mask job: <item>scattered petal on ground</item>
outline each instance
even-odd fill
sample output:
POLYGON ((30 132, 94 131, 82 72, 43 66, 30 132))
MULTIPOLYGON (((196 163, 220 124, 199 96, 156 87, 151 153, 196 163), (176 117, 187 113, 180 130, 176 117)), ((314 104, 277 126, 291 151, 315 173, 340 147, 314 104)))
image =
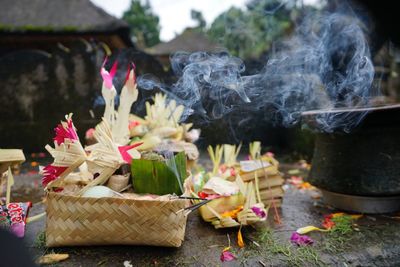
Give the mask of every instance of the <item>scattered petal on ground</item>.
POLYGON ((226 247, 226 249, 225 247, 221 254, 220 259, 223 262, 227 262, 232 261, 236 259, 235 255, 234 255, 229 251, 230 249, 230 247, 226 247))
POLYGON ((313 231, 326 231, 326 230, 313 226, 306 226, 301 228, 300 228, 296 230, 297 233, 302 235, 305 234, 306 234, 313 231))
POLYGON ((41 256, 38 260, 38 264, 52 264, 57 263, 61 261, 66 260, 68 257, 69 259, 69 254, 47 254, 43 256, 41 256))
POLYGON ((332 215, 326 215, 328 216, 324 216, 324 220, 322 224, 322 225, 325 229, 329 229, 328 230, 333 228, 335 225, 335 224, 332 220, 332 215))
POLYGON ((290 240, 292 243, 298 245, 298 246, 311 245, 314 243, 314 239, 313 241, 309 236, 305 235, 300 235, 299 233, 295 232, 293 232, 291 237, 290 240))

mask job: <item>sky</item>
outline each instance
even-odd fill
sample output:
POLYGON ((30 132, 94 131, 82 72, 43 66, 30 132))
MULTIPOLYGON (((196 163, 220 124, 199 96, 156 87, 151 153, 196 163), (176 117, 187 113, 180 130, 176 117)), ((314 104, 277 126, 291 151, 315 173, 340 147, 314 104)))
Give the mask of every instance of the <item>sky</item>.
MULTIPOLYGON (((240 8, 244 8, 246 3, 249 0, 149 0, 149 1, 154 13, 159 16, 161 29, 160 38, 163 41, 169 41, 179 34, 187 27, 196 26, 196 22, 191 19, 190 12, 193 9, 201 11, 208 25, 210 25, 218 15, 227 10, 233 6, 240 8)), ((129 8, 131 0, 90 0, 110 14, 121 19, 123 13, 129 8)), ((303 0, 303 4, 315 4, 319 0, 303 0)))
MULTIPOLYGON (((160 20, 161 30, 160 37, 162 41, 168 41, 174 38, 176 34, 180 34, 186 27, 196 26, 196 22, 191 19, 190 13, 191 9, 194 9, 202 12, 204 17, 208 24, 211 24, 214 19, 220 14, 233 6, 241 8, 244 7, 247 0, 167 0, 150 0, 150 5, 152 6, 153 12, 159 16, 160 20)), ((128 9, 130 5, 131 0, 90 0, 110 14, 116 17, 121 18, 124 11, 128 9)))

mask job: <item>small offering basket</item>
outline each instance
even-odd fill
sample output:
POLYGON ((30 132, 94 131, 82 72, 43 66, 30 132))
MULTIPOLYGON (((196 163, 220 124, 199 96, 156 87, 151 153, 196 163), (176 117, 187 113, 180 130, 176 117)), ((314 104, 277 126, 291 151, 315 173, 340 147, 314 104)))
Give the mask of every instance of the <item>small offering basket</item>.
POLYGON ((187 218, 185 213, 177 212, 189 205, 189 201, 170 194, 162 195, 128 193, 120 193, 99 184, 105 184, 110 177, 124 162, 115 145, 108 124, 104 121, 96 126, 95 138, 99 141, 87 156, 80 143, 70 116, 67 116, 67 121, 60 124, 56 129, 55 148, 48 146, 46 147, 54 158, 54 162, 43 168, 43 178, 42 182, 46 191, 47 218, 46 225, 46 243, 47 247, 94 245, 145 245, 175 247, 181 246, 184 237, 187 218), (71 172, 83 163, 85 167, 79 172, 71 172), (92 179, 86 180, 88 174, 92 179), (98 174, 95 178, 94 174, 98 174))
POLYGON ((184 238, 187 218, 182 212, 177 212, 187 206, 188 201, 181 199, 156 199, 152 200, 144 199, 131 199, 114 197, 100 198, 92 198, 71 196, 58 193, 48 193, 47 201, 46 245, 49 247, 68 246, 95 245, 142 245, 176 247, 180 247, 184 238))

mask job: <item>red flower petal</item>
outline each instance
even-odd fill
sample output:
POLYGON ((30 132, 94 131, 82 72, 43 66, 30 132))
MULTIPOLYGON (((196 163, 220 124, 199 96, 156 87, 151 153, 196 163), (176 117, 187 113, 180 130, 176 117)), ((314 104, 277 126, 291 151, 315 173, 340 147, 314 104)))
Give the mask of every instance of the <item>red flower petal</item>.
POLYGON ((332 217, 334 217, 330 214, 331 215, 326 215, 324 216, 324 220, 322 224, 322 226, 326 229, 332 229, 335 225, 336 224, 332 221, 332 217))
POLYGON ((203 199, 206 199, 208 196, 208 194, 207 194, 202 191, 200 191, 199 193, 198 191, 198 196, 203 199))
POLYGON ((136 67, 134 63, 132 63, 128 65, 128 67, 126 75, 124 84, 127 85, 128 82, 132 82, 132 84, 133 86, 136 82, 136 76, 135 71, 136 67), (133 73, 131 74, 133 74, 131 78, 130 75, 132 70, 133 73))
POLYGON ((67 126, 65 126, 62 124, 58 124, 56 128, 54 129, 56 136, 52 139, 59 145, 63 143, 64 143, 65 139, 70 139, 71 141, 78 140, 79 138, 76 132, 75 128, 73 124, 72 119, 67 119, 67 126))
POLYGON ((57 179, 68 167, 60 166, 54 166, 50 164, 50 165, 45 166, 43 169, 43 174, 42 183, 43 187, 45 187, 51 182, 57 179))

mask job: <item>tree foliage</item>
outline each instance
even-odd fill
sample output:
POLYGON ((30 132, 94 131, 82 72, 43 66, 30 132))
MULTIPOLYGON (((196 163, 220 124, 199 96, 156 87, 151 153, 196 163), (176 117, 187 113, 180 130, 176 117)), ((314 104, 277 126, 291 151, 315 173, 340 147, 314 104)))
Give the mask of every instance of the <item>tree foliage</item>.
POLYGON ((131 29, 131 34, 135 40, 136 44, 140 47, 150 47, 155 45, 160 42, 160 37, 159 39, 160 32, 159 17, 152 12, 152 9, 148 0, 142 4, 141 0, 131 0, 131 4, 129 9, 123 13, 123 19, 130 25, 131 29))
POLYGON ((206 20, 205 20, 203 15, 201 11, 199 11, 192 9, 191 12, 191 18, 197 22, 197 28, 201 30, 205 30, 204 29, 206 25, 206 20))
POLYGON ((233 7, 220 15, 215 19, 208 31, 208 35, 214 40, 226 47, 230 53, 243 58, 256 58, 270 49, 274 41, 280 36, 284 35, 286 31, 290 30, 293 25, 291 16, 294 9, 293 6, 290 8, 282 4, 282 1, 274 0, 252 0, 247 4, 247 8, 243 10, 238 8, 233 7))

